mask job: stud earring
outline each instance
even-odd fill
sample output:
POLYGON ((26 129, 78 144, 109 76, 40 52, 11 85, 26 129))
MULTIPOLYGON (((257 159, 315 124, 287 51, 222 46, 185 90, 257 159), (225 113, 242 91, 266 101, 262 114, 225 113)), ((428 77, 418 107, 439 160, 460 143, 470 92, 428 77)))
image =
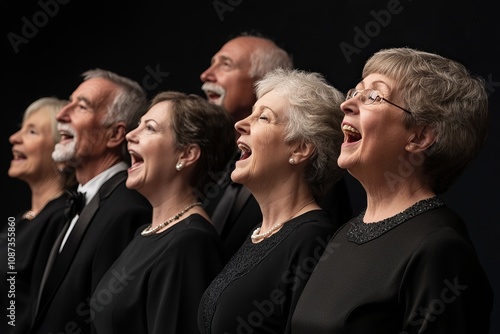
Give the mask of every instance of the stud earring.
POLYGON ((295 164, 295 160, 292 158, 290 158, 289 161, 290 164, 295 164))
POLYGON ((175 167, 177 171, 180 171, 183 167, 183 166, 182 162, 178 162, 175 167))

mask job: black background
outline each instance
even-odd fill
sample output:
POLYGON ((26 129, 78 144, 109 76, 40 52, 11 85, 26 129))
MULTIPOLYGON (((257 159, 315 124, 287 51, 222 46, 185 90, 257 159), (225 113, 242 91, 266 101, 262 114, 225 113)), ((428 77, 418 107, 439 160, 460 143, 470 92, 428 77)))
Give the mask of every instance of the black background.
MULTIPOLYGON (((407 46, 437 53, 461 62, 488 82, 492 125, 488 141, 478 158, 469 166, 462 176, 443 197, 449 205, 465 219, 472 239, 498 297, 500 293, 500 245, 500 228, 497 210, 499 206, 499 162, 496 156, 499 152, 500 60, 500 31, 492 1, 379 0, 373 1, 266 1, 262 0, 176 1, 114 1, 52 0, 30 1, 2 1, 1 20, 4 31, 2 38, 2 106, 1 137, 2 210, 4 219, 29 207, 29 189, 23 182, 8 178, 7 173, 11 157, 8 136, 18 129, 24 109, 35 99, 45 96, 67 98, 81 81, 80 73, 98 66, 138 80, 148 92, 150 98, 161 90, 178 90, 202 95, 200 73, 209 66, 210 59, 228 37, 242 31, 257 30, 272 37, 293 55, 296 67, 323 73, 331 84, 345 92, 359 81, 363 64, 370 55, 381 48, 407 46), (341 45, 352 50, 347 56, 341 45)), ((356 181, 348 177, 350 195, 356 214, 365 206, 364 193, 356 181)), ((500 303, 497 298, 493 315, 491 333, 500 333, 500 303)))

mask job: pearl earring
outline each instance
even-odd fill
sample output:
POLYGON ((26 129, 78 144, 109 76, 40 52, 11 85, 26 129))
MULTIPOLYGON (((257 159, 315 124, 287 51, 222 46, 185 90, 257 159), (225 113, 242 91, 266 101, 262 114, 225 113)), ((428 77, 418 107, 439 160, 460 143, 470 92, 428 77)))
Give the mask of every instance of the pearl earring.
POLYGON ((183 167, 183 166, 182 162, 178 162, 175 167, 177 171, 180 171, 183 167))
POLYGON ((290 164, 295 164, 295 160, 292 158, 290 158, 289 161, 290 164))

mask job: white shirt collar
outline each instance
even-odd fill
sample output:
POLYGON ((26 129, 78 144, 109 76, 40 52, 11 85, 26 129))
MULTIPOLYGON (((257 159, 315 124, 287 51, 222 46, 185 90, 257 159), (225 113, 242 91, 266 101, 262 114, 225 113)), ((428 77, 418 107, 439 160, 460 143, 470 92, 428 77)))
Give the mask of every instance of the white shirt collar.
POLYGON ((93 178, 83 185, 79 184, 77 190, 80 192, 85 193, 86 204, 88 204, 104 183, 112 177, 119 172, 127 169, 128 167, 127 163, 122 161, 116 164, 104 171, 97 175, 93 178))

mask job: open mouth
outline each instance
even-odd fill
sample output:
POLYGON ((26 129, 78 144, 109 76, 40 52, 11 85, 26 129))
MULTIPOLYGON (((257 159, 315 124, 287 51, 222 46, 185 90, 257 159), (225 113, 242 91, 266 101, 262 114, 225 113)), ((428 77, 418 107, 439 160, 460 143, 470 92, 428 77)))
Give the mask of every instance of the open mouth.
POLYGON ((205 82, 202 86, 202 90, 204 91, 208 101, 212 103, 217 105, 221 105, 224 94, 224 89, 218 85, 210 82, 205 82))
POLYGON ((206 93, 208 99, 211 100, 218 100, 221 96, 221 95, 214 92, 208 91, 206 93))
POLYGON ((252 152, 250 148, 247 146, 241 143, 238 143, 238 148, 240 149, 241 153, 239 161, 244 160, 251 156, 252 152))
POLYGON ((206 94, 208 102, 209 102, 216 105, 222 105, 222 95, 215 93, 216 92, 207 91, 206 94))
POLYGON ((22 160, 28 159, 27 158, 27 156, 21 152, 19 151, 12 151, 13 156, 13 160, 17 161, 22 160))
POLYGON ((70 141, 73 140, 74 136, 73 134, 66 131, 60 131, 60 142, 66 141, 70 141))
POLYGON ((344 143, 351 143, 359 141, 362 137, 360 132, 352 126, 345 124, 342 126, 342 129, 344 133, 344 143))
POLYGON ((144 162, 143 158, 137 153, 135 151, 129 150, 129 152, 131 159, 131 165, 130 169, 134 169, 136 168, 144 162))

